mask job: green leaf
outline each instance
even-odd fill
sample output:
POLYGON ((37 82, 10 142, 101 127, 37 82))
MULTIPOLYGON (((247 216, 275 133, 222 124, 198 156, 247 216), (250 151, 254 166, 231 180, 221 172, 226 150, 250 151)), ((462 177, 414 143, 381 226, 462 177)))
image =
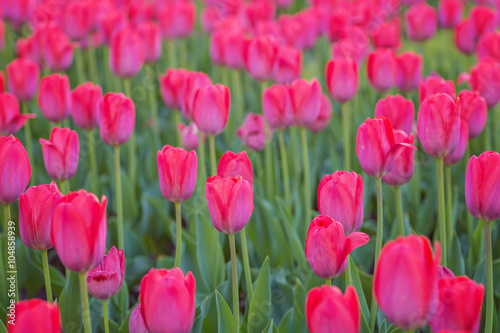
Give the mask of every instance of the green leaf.
POLYGON ((284 333, 291 333, 295 332, 295 329, 293 324, 294 320, 294 309, 292 306, 284 315, 279 325, 279 332, 284 333))
POLYGON ((350 255, 349 258, 349 266, 351 270, 351 277, 353 285, 353 286, 356 290, 360 304, 362 315, 366 318, 364 319, 369 318, 370 311, 365 296, 358 271, 358 270, 354 261, 350 255))
POLYGON ((129 303, 129 294, 128 287, 126 281, 123 281, 123 284, 119 292, 108 301, 110 310, 110 313, 114 313, 119 320, 122 321, 126 315, 129 309, 128 307, 129 303))
MULTIPOLYGON (((306 332, 305 302, 306 304, 307 291, 298 278, 296 281, 294 288, 294 321, 293 328, 298 332, 306 332)), ((313 275, 315 274, 310 274, 313 275)))
POLYGON ((271 320, 267 326, 263 329, 262 333, 273 333, 275 326, 273 322, 273 319, 271 319, 271 320))
POLYGON ((61 313, 62 327, 62 331, 70 333, 76 333, 81 331, 82 327, 82 316, 81 299, 79 285, 79 279, 77 273, 70 272, 69 277, 58 301, 59 307, 61 313))
POLYGON ((0 321, 0 333, 7 333, 7 332, 6 328, 1 320, 0 321))
POLYGON ((119 333, 128 333, 129 331, 128 326, 129 328, 129 320, 130 316, 136 305, 135 305, 130 309, 129 309, 124 319, 125 320, 122 320, 118 330, 119 333))
POLYGON ((219 240, 219 233, 210 223, 197 214, 196 217, 196 226, 198 246, 197 249, 197 259, 201 274, 202 279, 209 291, 214 290, 219 284, 223 282, 225 278, 224 263, 225 260, 219 240))
POLYGON ((451 251, 448 251, 448 260, 447 267, 454 272, 456 276, 465 275, 465 263, 464 259, 462 255, 462 251, 460 241, 456 233, 454 231, 451 247, 451 251))
POLYGON ((233 332, 233 320, 234 318, 229 307, 224 299, 220 293, 216 289, 215 295, 217 310, 217 320, 218 332, 220 333, 233 332))
POLYGON ((271 309, 271 295, 270 272, 269 258, 266 257, 259 274, 254 284, 254 294, 249 308, 248 317, 247 332, 251 333, 256 332, 261 333, 270 317, 271 309))

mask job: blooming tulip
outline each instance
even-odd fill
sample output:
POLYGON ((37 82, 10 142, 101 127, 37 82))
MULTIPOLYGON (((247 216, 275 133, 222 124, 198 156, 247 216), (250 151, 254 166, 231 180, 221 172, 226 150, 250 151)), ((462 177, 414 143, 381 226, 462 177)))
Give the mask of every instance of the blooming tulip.
POLYGON ((356 94, 358 87, 358 71, 356 63, 351 58, 339 58, 328 61, 326 68, 325 78, 330 96, 336 101, 340 103, 344 103, 352 99, 356 94))
POLYGON ((195 151, 191 151, 188 153, 184 148, 175 148, 169 145, 165 145, 162 150, 157 152, 157 160, 161 192, 167 200, 178 203, 189 199, 193 193, 196 184, 197 170, 197 156, 195 151))
POLYGON ((290 98, 287 85, 275 84, 264 90, 262 98, 264 116, 272 128, 276 130, 283 130, 287 128, 291 125, 293 121, 290 104, 290 98))
POLYGON ((186 78, 190 73, 186 70, 181 68, 179 69, 169 68, 164 75, 159 74, 159 81, 161 94, 164 102, 167 107, 171 109, 177 110, 181 109, 182 95, 186 78))
MULTIPOLYGON (((202 72, 191 72, 185 76, 184 83, 182 90, 182 94, 179 100, 182 114, 186 120, 191 121, 193 120, 193 112, 194 108, 195 96, 199 89, 206 86, 213 85, 208 75, 202 72)), ((220 88, 216 89, 220 91, 220 88)))
POLYGON ((430 241, 424 236, 411 235, 406 237, 399 237, 395 240, 387 243, 382 250, 376 264, 373 285, 373 294, 381 310, 395 326, 407 330, 421 328, 431 319, 435 312, 438 299, 438 278, 440 255, 439 242, 435 246, 435 254, 433 255, 430 241))
POLYGON ((393 128, 394 129, 403 131, 409 134, 412 132, 415 114, 413 102, 404 98, 400 95, 393 96, 389 95, 387 97, 378 101, 375 108, 375 116, 382 116, 387 118, 390 122, 393 128))
POLYGON ((497 25, 496 13, 494 9, 487 6, 480 5, 472 7, 469 13, 470 19, 475 29, 476 35, 479 37, 488 32, 494 31, 497 25))
POLYGON ((275 83, 284 83, 294 81, 292 80, 297 79, 301 76, 302 66, 302 52, 299 50, 289 46, 284 45, 280 47, 278 52, 277 59, 275 63, 274 78, 275 83))
POLYGON ((102 90, 100 86, 91 82, 85 82, 74 88, 71 92, 71 115, 76 125, 80 128, 86 130, 90 130, 98 126, 98 116, 99 104, 102 98, 102 90))
POLYGON ((233 178, 227 177, 214 176, 208 178, 206 184, 205 191, 208 207, 213 225, 220 232, 228 234, 234 234, 240 231, 248 222, 254 208, 253 197, 253 190, 251 185, 239 175, 233 178))
POLYGON ((59 333, 62 331, 61 326, 61 319, 58 304, 56 303, 52 304, 37 298, 32 298, 34 299, 25 300, 15 303, 14 308, 15 320, 7 320, 7 331, 10 333, 21 333, 25 332, 38 333, 59 333))
POLYGON ((217 175, 223 178, 226 177, 232 177, 241 176, 245 180, 252 186, 253 184, 253 175, 252 166, 250 161, 246 152, 235 153, 230 151, 228 151, 222 155, 219 161, 217 169, 217 175))
POLYGON ((21 114, 19 108, 19 104, 15 96, 9 93, 5 92, 0 92, 0 113, 3 117, 0 117, 0 135, 8 135, 16 133, 30 118, 34 118, 37 116, 34 114, 21 114))
POLYGON ((163 39, 172 39, 184 37, 188 37, 191 33, 194 27, 196 10, 194 3, 190 1, 182 1, 178 2, 174 2, 163 5, 157 14, 158 23, 163 39))
POLYGON ((161 38, 160 32, 158 27, 153 21, 147 21, 140 24, 137 28, 137 32, 141 39, 142 40, 144 57, 144 61, 149 64, 156 62, 160 58, 162 49, 161 38))
POLYGON ((258 36, 251 39, 245 44, 244 55, 245 66, 251 77, 258 81, 266 81, 272 78, 276 62, 278 58, 278 44, 275 38, 266 34, 265 36, 258 36))
POLYGON ((45 167, 50 177, 55 180, 60 181, 68 180, 74 176, 77 170, 79 157, 79 138, 77 132, 68 128, 64 128, 54 127, 51 132, 50 140, 40 139, 45 167))
POLYGON ((475 52, 477 36, 473 23, 470 19, 464 19, 459 23, 455 26, 454 33, 454 41, 455 45, 459 50, 461 52, 467 55, 469 55, 475 52))
POLYGON ((489 32, 482 35, 479 39, 477 46, 477 55, 479 59, 483 59, 490 58, 496 60, 498 63, 500 60, 500 33, 496 31, 492 32, 489 32))
POLYGON ((43 115, 51 122, 58 123, 69 117, 71 110, 70 83, 67 75, 53 74, 42 78, 39 89, 38 100, 38 104, 43 115))
POLYGON ((135 107, 133 101, 121 93, 107 93, 99 104, 99 124, 100 134, 104 142, 109 145, 116 146, 121 146, 129 139, 132 134, 135 124, 135 107))
POLYGON ((468 125, 469 131, 469 139, 472 139, 478 136, 482 131, 486 123, 487 117, 487 105, 485 100, 477 91, 463 90, 458 94, 458 98, 460 106, 460 115, 461 119, 466 121, 468 125))
POLYGON ((133 28, 124 28, 112 36, 109 57, 110 68, 113 74, 122 78, 129 78, 135 76, 140 70, 145 60, 145 55, 143 49, 143 43, 138 33, 133 28))
POLYGON ((247 113, 243 123, 237 130, 237 135, 242 141, 244 145, 255 151, 260 151, 264 149, 267 141, 272 141, 272 131, 270 128, 266 128, 264 116, 259 114, 251 113, 247 113))
POLYGON ((47 33, 45 37, 45 44, 43 48, 44 54, 43 52, 45 63, 50 70, 54 72, 59 72, 67 70, 71 65, 73 61, 73 56, 74 52, 73 47, 70 40, 63 32, 58 29, 50 29, 47 33))
POLYGON ((7 71, 7 76, 8 90, 17 97, 20 102, 26 102, 32 99, 35 95, 37 91, 39 78, 40 75, 38 65, 29 59, 17 58, 7 65, 6 69, 7 71))
MULTIPOLYGON (((387 184, 391 186, 400 186, 409 182, 413 175, 414 167, 414 151, 411 149, 405 149, 402 153, 397 156, 394 161, 394 165, 391 171, 386 175, 382 177, 382 181, 387 184)), ((396 143, 404 143, 408 144, 413 145, 414 141, 413 134, 409 133, 399 130, 394 130, 394 137, 396 143)))
POLYGON ((12 135, 8 136, 0 136, 0 204, 5 205, 9 205, 18 199, 20 195, 24 192, 29 182, 31 175, 31 167, 28 155, 21 142, 12 135))
POLYGON ((122 249, 118 250, 113 246, 98 265, 93 269, 87 273, 86 281, 89 292, 94 298, 105 301, 117 294, 121 289, 124 277, 125 266, 124 263, 124 253, 122 249))
POLYGON ((397 87, 401 90, 407 92, 412 91, 417 89, 422 76, 422 66, 423 58, 421 54, 416 54, 411 51, 405 51, 400 54, 396 59, 398 67, 398 71, 396 83, 397 87))
POLYGON ((486 101, 489 109, 493 107, 500 101, 500 64, 491 59, 484 59, 479 61, 476 65, 470 69, 470 83, 473 90, 477 90, 486 101))
POLYGON ((393 50, 387 49, 377 49, 368 55, 367 64, 367 71, 369 80, 374 89, 381 92, 385 91, 391 88, 396 84, 398 73, 398 65, 396 60, 396 56, 393 50))
POLYGON ((464 5, 462 1, 458 0, 440 0, 438 3, 438 16, 441 27, 448 29, 454 28, 460 21, 462 18, 464 10, 464 5))
POLYGON ((305 127, 313 123, 318 117, 320 105, 320 99, 322 95, 321 87, 318 81, 315 78, 310 81, 303 79, 294 80, 290 85, 289 90, 291 111, 294 123, 297 127, 305 127))
POLYGON ((96 17, 95 4, 90 1, 70 1, 62 7, 60 15, 60 24, 69 38, 76 40, 84 39, 91 31, 95 27, 96 21, 96 17))
POLYGON ((408 38, 413 41, 421 42, 427 40, 435 35, 437 28, 437 14, 435 8, 425 2, 421 2, 413 5, 405 12, 405 28, 408 38))
POLYGON ((319 132, 325 129, 329 124, 332 116, 333 110, 330 100, 326 95, 322 94, 320 101, 319 112, 318 116, 315 121, 307 126, 307 129, 313 132, 319 132))
POLYGON ((230 95, 228 87, 220 84, 210 85, 201 87, 196 93, 194 97, 193 108, 193 119, 200 131, 209 136, 217 136, 224 130, 229 116, 230 102, 230 95))
POLYGON ((129 323, 128 327, 130 333, 148 333, 147 329, 141 314, 141 304, 139 303, 133 310, 129 318, 129 323))
POLYGON ((195 123, 191 122, 187 126, 183 123, 181 123, 177 124, 178 130, 180 131, 181 137, 181 143, 183 147, 189 150, 193 150, 197 149, 199 144, 198 129, 195 123))
POLYGON ((448 81, 438 77, 431 76, 419 82, 419 91, 420 103, 422 104, 425 99, 430 96, 437 93, 444 93, 448 95, 454 99, 455 97, 455 87, 454 82, 450 80, 448 81))
POLYGON ((157 269, 153 268, 142 278, 140 286, 140 311, 148 332, 154 333, 167 332, 190 333, 193 325, 196 305, 195 300, 196 282, 194 277, 190 271, 185 276, 180 268, 176 267, 171 269, 157 269))

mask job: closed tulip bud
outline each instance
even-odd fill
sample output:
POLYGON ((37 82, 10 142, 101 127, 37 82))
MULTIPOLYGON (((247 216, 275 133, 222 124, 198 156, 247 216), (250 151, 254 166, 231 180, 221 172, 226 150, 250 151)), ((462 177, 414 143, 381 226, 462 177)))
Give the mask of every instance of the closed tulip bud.
POLYGON ((373 294, 379 306, 380 310, 384 313, 388 320, 398 327, 406 330, 417 329, 425 326, 434 315, 439 297, 438 292, 438 277, 440 257, 441 257, 439 243, 436 243, 434 256, 429 240, 424 236, 411 235, 406 237, 399 237, 395 240, 389 242, 383 247, 376 264, 373 285, 373 294))
POLYGON ((187 70, 180 68, 179 69, 169 68, 164 75, 159 74, 159 79, 160 91, 164 102, 167 107, 174 110, 180 110, 181 108, 182 95, 186 78, 190 74, 187 70))
POLYGON ((68 128, 64 128, 54 127, 51 132, 49 140, 40 139, 45 167, 49 175, 53 180, 62 181, 70 179, 74 176, 77 170, 79 158, 79 138, 77 132, 68 128))
POLYGON ((450 96, 444 93, 438 93, 426 98, 421 105, 418 113, 417 122, 417 129, 418 137, 426 153, 436 158, 441 158, 449 154, 457 147, 460 136, 460 105, 453 100, 450 96))
POLYGON ((294 125, 301 127, 306 127, 314 122, 317 118, 319 114, 320 100, 322 95, 321 86, 315 77, 310 81, 303 79, 298 79, 293 81, 289 86, 290 104, 294 125))
POLYGON ((496 13, 494 9, 487 6, 482 5, 478 5, 471 8, 469 13, 470 19, 475 29, 476 35, 479 37, 485 33, 494 31, 497 25, 497 17, 496 13))
POLYGON ((129 318, 129 323, 128 327, 130 333, 148 333, 147 329, 141 314, 141 304, 139 303, 133 310, 129 318))
POLYGON ((451 29, 455 27, 459 23, 462 18, 464 11, 464 5, 462 1, 458 0, 440 0, 438 3, 438 15, 440 26, 446 29, 451 29))
POLYGON ((360 229, 363 221, 363 182, 362 177, 354 172, 340 171, 335 171, 333 174, 324 176, 319 183, 317 195, 318 201, 318 209, 320 214, 328 216, 342 224, 344 232, 347 235, 360 229))
POLYGON ((275 84, 264 90, 262 98, 264 116, 271 127, 276 130, 283 130, 287 128, 291 125, 293 120, 291 111, 288 87, 285 85, 275 84))
POLYGON ((243 123, 237 130, 237 135, 241 140, 245 146, 255 151, 260 151, 264 149, 267 142, 272 140, 272 129, 266 127, 265 122, 264 116, 259 114, 251 113, 247 113, 243 123))
POLYGON ((367 35, 360 27, 354 27, 349 30, 349 36, 342 39, 332 45, 332 59, 343 58, 351 58, 355 61, 358 68, 360 67, 363 59, 367 56, 370 45, 370 41, 367 35))
POLYGON ((431 76, 423 80, 421 80, 419 84, 419 93, 420 103, 422 104, 424 100, 428 97, 437 93, 444 93, 448 95, 453 99, 455 99, 456 92, 455 91, 455 85, 453 81, 449 80, 444 80, 443 78, 436 76, 431 76))
POLYGON ((0 183, 0 204, 5 205, 9 205, 18 199, 20 195, 24 192, 29 182, 31 175, 31 167, 28 155, 21 142, 12 135, 8 136, 0 136, 0 179, 2 180, 0 183))
POLYGON ((289 46, 284 45, 279 48, 277 59, 275 64, 274 77, 274 81, 277 83, 283 83, 290 82, 297 79, 301 76, 302 68, 302 52, 299 50, 289 46))
POLYGON ((213 32, 218 24, 222 18, 219 9, 214 6, 208 6, 201 9, 200 14, 200 24, 203 30, 204 31, 209 34, 213 32))
POLYGON ((157 152, 157 160, 160 186, 162 194, 169 201, 178 203, 185 201, 190 198, 193 193, 196 184, 197 172, 197 156, 195 151, 188 152, 182 148, 175 148, 169 145, 165 145, 162 150, 157 152))
POLYGON ((458 50, 464 54, 469 55, 475 52, 476 46, 477 35, 473 24, 469 18, 463 20, 455 26, 454 31, 454 41, 455 45, 458 49, 458 50))
POLYGON ((348 36, 347 32, 348 28, 351 24, 351 18, 348 12, 344 10, 339 10, 332 13, 329 18, 327 22, 327 35, 330 42, 334 42, 346 37, 348 36))
POLYGON ((414 105, 412 101, 406 99, 400 95, 388 95, 388 96, 378 101, 375 108, 375 116, 382 116, 387 118, 390 122, 394 130, 400 130, 410 134, 413 128, 415 114, 414 105))
POLYGON ((80 40, 86 37, 96 25, 96 11, 95 4, 90 1, 71 1, 62 7, 60 15, 60 24, 67 36, 74 40, 80 40))
POLYGON ((106 144, 113 146, 120 146, 127 142, 133 132, 135 124, 135 106, 132 100, 121 93, 107 93, 99 104, 99 127, 101 137, 106 144))
POLYGON ((247 38, 244 32, 239 30, 227 32, 225 51, 223 55, 223 60, 224 64, 230 68, 237 69, 245 69, 244 51, 247 38))
POLYGON ((498 63, 500 60, 500 33, 495 31, 493 32, 489 32, 482 35, 479 39, 477 46, 477 55, 479 59, 485 59, 490 58, 496 60, 498 63))
POLYGON ((398 75, 398 65, 396 60, 396 56, 393 50, 387 49, 377 49, 368 55, 367 64, 367 71, 369 80, 374 89, 380 92, 383 92, 393 87, 396 83, 398 75))
POLYGON ((31 100, 37 93, 38 83, 40 75, 38 65, 29 59, 17 58, 6 66, 7 76, 8 90, 17 97, 20 102, 26 102, 31 100))
POLYGON ((245 44, 244 51, 244 55, 245 67, 252 78, 258 81, 265 81, 269 80, 273 77, 273 73, 278 57, 278 50, 279 46, 278 43, 274 37, 267 35, 254 37, 245 44))
POLYGON ((113 36, 119 31, 127 27, 128 25, 128 19, 125 15, 123 11, 112 8, 107 8, 101 15, 97 22, 98 29, 100 32, 103 39, 103 43, 106 45, 110 45, 113 36))
POLYGON ((182 1, 174 3, 176 2, 163 5, 162 8, 158 11, 157 16, 159 26, 163 39, 169 39, 184 38, 189 36, 194 28, 196 15, 196 8, 193 2, 189 1, 182 1))
POLYGON ((398 67, 398 72, 396 84, 401 91, 408 92, 412 91, 417 89, 420 81, 422 77, 422 66, 423 58, 421 54, 417 54, 411 51, 402 52, 396 59, 398 67))
POLYGON ((229 116, 230 104, 230 93, 228 87, 220 84, 208 85, 200 88, 195 94, 193 106, 193 119, 200 131, 209 136, 217 136, 224 130, 229 116))
POLYGON ((500 64, 491 59, 485 59, 479 61, 476 65, 470 69, 470 83, 473 90, 477 90, 484 98, 489 108, 493 107, 500 101, 500 64))
POLYGON ((189 121, 193 121, 193 112, 194 108, 195 96, 199 89, 206 86, 212 85, 212 82, 208 76, 208 75, 202 72, 189 72, 185 77, 181 95, 180 96, 179 100, 183 117, 189 121))
POLYGON ((413 41, 422 42, 434 36, 436 32, 437 28, 437 16, 436 9, 430 5, 424 2, 423 2, 412 5, 405 13, 405 28, 408 38, 413 41))
POLYGON ((462 90, 458 95, 460 106, 460 115, 461 119, 466 121, 468 125, 469 131, 469 139, 477 138, 482 131, 486 123, 487 117, 487 104, 484 98, 480 95, 478 91, 462 90))
POLYGON ((219 232, 227 234, 235 234, 245 227, 249 220, 254 208, 253 197, 253 190, 251 185, 244 179, 240 176, 233 177, 226 177, 214 176, 208 178, 206 184, 205 191, 207 203, 212 222, 214 226, 219 232))
MULTIPOLYGON (((397 156, 394 161, 394 165, 391 171, 386 175, 382 177, 382 181, 387 184, 391 186, 400 186, 405 184, 409 182, 413 176, 414 168, 414 151, 411 149, 405 149, 402 153, 397 156)), ((412 133, 407 133, 403 131, 399 130, 394 130, 394 137, 396 143, 404 143, 412 145, 414 144, 414 138, 412 133)))
POLYGON ((145 63, 151 64, 156 62, 160 58, 162 49, 161 48, 161 37, 158 26, 153 21, 147 21, 140 24, 137 28, 137 32, 141 39, 143 47, 144 59, 145 63))
POLYGON ((38 104, 43 115, 50 121, 56 123, 62 122, 64 120, 69 117, 71 110, 70 83, 67 75, 55 74, 51 74, 51 75, 43 77, 40 83, 38 98, 38 104))
POLYGON ((345 236, 342 224, 328 216, 324 215, 320 215, 313 219, 309 227, 306 238, 305 255, 311 267, 315 274, 324 279, 329 279, 334 278, 340 275, 345 271, 347 263, 348 255, 355 249, 366 244, 370 240, 367 234, 359 232, 352 232, 345 236))
POLYGON ((484 294, 484 286, 464 276, 453 278, 446 278, 440 279, 438 283, 439 295, 439 301, 436 313, 430 322, 430 326, 434 332, 440 332, 447 329, 451 331, 476 333, 479 332, 481 316, 481 310, 484 294))
POLYGON ((469 136, 469 129, 466 121, 462 119, 460 121, 460 127, 459 138, 458 143, 455 149, 449 154, 445 156, 443 160, 445 165, 452 165, 457 163, 461 160, 465 153, 467 147, 469 136))
POLYGON ((232 177, 241 176, 245 180, 252 186, 253 184, 253 175, 252 166, 249 158, 246 152, 235 153, 231 151, 228 151, 222 155, 219 161, 217 169, 217 175, 223 178, 226 177, 232 177))
POLYGON ((390 20, 380 23, 374 30, 371 35, 373 42, 375 48, 387 48, 396 50, 400 47, 401 43, 401 37, 400 19, 396 17, 390 20))
POLYGON ((332 99, 340 103, 344 103, 352 99, 356 94, 358 87, 358 69, 354 60, 350 58, 338 58, 329 61, 326 66, 325 77, 328 90, 332 99))
POLYGON ((213 63, 217 65, 224 65, 224 59, 223 59, 225 52, 225 48, 227 44, 227 32, 223 29, 217 29, 210 35, 209 46, 209 50, 210 58, 213 63))
POLYGON ((33 35, 26 38, 18 38, 16 41, 16 46, 17 56, 20 58, 26 58, 31 60, 37 63, 41 68, 43 65, 43 54, 41 54, 39 46, 35 36, 36 32, 33 35))
POLYGON ((110 68, 113 74, 122 78, 129 78, 135 76, 140 70, 145 60, 145 54, 144 54, 142 41, 138 33, 133 28, 124 28, 112 36, 109 57, 110 68))
POLYGON ((500 205, 498 205, 498 200, 497 191, 500 185, 500 178, 498 166, 500 162, 500 156, 497 152, 490 151, 482 153, 479 157, 472 156, 468 163, 465 180, 465 194, 466 204, 469 211, 475 217, 484 221, 489 222, 500 218, 500 205))
POLYGON ((328 286, 324 285, 321 287, 316 287, 309 291, 306 300, 306 312, 307 326, 310 333, 319 333, 324 331, 328 327, 332 332, 355 333, 360 332, 360 309, 358 297, 355 288, 351 286, 347 286, 344 296, 338 286, 328 286))
POLYGON ((0 92, 0 113, 3 117, 0 117, 0 135, 4 135, 4 136, 16 133, 19 129, 23 127, 28 120, 37 116, 34 114, 20 114, 19 103, 14 95, 6 92, 0 92))
POLYGON ((52 304, 37 298, 34 298, 29 300, 25 300, 15 303, 14 308, 15 320, 7 320, 7 331, 10 333, 37 332, 52 333, 62 333, 60 312, 57 303, 52 304))
POLYGON ((332 116, 333 110, 329 97, 323 94, 320 100, 319 112, 318 116, 315 121, 311 124, 307 126, 307 129, 311 131, 316 133, 321 131, 325 129, 329 124, 332 116))
POLYGON ((98 125, 98 116, 99 104, 103 96, 101 87, 98 85, 91 82, 85 82, 74 88, 71 92, 71 115, 76 125, 80 128, 86 130, 90 130, 96 128, 98 125))
POLYGON ((55 207, 63 196, 54 181, 49 185, 39 185, 28 188, 25 193, 21 194, 19 198, 19 228, 22 241, 28 248, 39 250, 47 250, 53 248, 54 246, 50 238, 50 233, 52 221, 52 214, 55 207))
POLYGON ((136 26, 138 26, 145 22, 154 20, 155 14, 155 2, 139 2, 135 3, 131 2, 129 9, 129 16, 132 23, 136 26))
POLYGON ((54 72, 61 72, 67 70, 71 66, 73 59, 73 46, 71 42, 67 36, 61 31, 57 29, 52 29, 47 33, 46 38, 46 43, 43 49, 44 51, 44 57, 45 63, 50 70, 54 72))
POLYGON ((121 290, 125 272, 124 253, 122 249, 118 250, 113 246, 96 267, 87 273, 86 280, 89 293, 95 298, 103 301, 107 300, 117 294, 121 290))
POLYGON ((177 127, 180 132, 181 136, 181 143, 184 148, 190 150, 194 150, 198 148, 199 143, 198 128, 195 123, 191 122, 187 126, 183 123, 181 123, 177 124, 177 127))
POLYGON ((404 153, 404 149, 416 149, 413 145, 405 143, 396 143, 394 136, 393 129, 390 122, 387 118, 378 116, 373 119, 368 118, 358 129, 356 140, 356 152, 363 171, 373 178, 380 178, 388 174, 393 168, 395 160, 400 154, 404 153))

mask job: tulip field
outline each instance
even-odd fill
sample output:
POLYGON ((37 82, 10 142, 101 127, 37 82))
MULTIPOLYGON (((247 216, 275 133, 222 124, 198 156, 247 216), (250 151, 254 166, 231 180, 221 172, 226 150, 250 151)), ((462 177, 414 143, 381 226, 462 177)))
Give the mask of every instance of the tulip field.
POLYGON ((110 333, 213 333, 394 333, 398 332, 443 333, 500 333, 500 233, 495 221, 500 218, 500 4, 494 0, 269 0, 0 0, 0 266, 0 333, 110 333))

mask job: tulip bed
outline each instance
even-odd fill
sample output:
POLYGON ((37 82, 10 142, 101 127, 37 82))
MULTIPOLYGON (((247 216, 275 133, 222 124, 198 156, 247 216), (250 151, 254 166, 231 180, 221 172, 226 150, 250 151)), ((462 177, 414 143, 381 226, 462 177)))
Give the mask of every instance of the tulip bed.
POLYGON ((498 103, 500 99, 500 12, 495 1, 440 0, 429 4, 419 1, 336 0, 172 1, 166 0, 108 1, 3 0, 0 6, 0 196, 3 212, 0 240, 0 332, 383 332, 499 332, 500 259, 496 221, 500 216, 500 144, 498 103))

